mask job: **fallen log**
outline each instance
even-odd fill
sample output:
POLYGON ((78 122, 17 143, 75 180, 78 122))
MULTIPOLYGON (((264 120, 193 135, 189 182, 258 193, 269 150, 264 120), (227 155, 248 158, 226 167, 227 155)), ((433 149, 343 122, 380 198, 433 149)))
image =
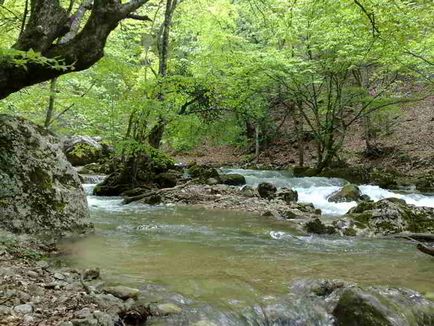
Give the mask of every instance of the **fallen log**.
POLYGON ((404 238, 404 239, 420 241, 425 242, 434 242, 434 234, 428 233, 398 233, 400 234, 395 234, 387 237, 398 238, 404 238))
POLYGON ((421 244, 423 243, 418 243, 417 245, 417 249, 423 253, 433 256, 434 256, 434 247, 429 247, 425 245, 421 244))
POLYGON ((193 180, 191 180, 181 185, 176 186, 171 188, 165 188, 153 191, 147 192, 143 194, 138 195, 129 197, 125 197, 122 203, 122 204, 126 205, 133 202, 138 201, 145 198, 158 195, 172 191, 173 191, 184 188, 190 184, 191 184, 193 180))

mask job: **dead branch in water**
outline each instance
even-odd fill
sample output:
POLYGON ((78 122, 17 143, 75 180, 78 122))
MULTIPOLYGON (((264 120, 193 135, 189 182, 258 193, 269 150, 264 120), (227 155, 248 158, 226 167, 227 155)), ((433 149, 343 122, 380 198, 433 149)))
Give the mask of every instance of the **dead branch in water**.
POLYGON ((417 249, 423 253, 433 256, 434 256, 434 247, 429 247, 425 245, 421 244, 423 243, 418 243, 420 244, 417 244, 417 249))
POLYGON ((133 202, 138 201, 145 198, 154 196, 180 189, 184 188, 189 185, 194 181, 192 180, 189 181, 181 185, 176 186, 171 188, 165 188, 154 191, 146 192, 146 193, 135 196, 129 197, 124 198, 123 203, 125 205, 126 205, 133 202))

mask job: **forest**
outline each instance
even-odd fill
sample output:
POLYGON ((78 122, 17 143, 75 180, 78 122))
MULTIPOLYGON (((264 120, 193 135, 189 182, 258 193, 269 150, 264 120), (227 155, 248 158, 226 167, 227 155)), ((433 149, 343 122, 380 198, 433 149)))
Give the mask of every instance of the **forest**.
POLYGON ((427 0, 0 0, 0 325, 184 325, 207 326, 230 325, 434 325, 434 30, 434 2, 427 0))

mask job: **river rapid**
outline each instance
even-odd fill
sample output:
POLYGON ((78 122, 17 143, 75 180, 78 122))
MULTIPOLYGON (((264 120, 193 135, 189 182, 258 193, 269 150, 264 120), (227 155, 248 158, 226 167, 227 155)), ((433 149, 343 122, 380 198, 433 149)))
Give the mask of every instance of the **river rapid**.
MULTIPOLYGON (((240 212, 169 206, 150 206, 139 204, 122 205, 120 198, 93 197, 91 193, 94 185, 88 184, 84 186, 87 191, 92 220, 96 228, 95 235, 64 246, 67 263, 75 267, 100 267, 103 271, 103 278, 112 283, 120 283, 140 288, 147 286, 162 286, 169 291, 180 295, 180 301, 191 300, 234 311, 253 304, 264 304, 273 299, 286 294, 288 289, 295 280, 307 278, 321 278, 340 279, 367 285, 384 285, 410 288, 425 293, 434 291, 432 259, 416 251, 414 244, 399 240, 343 238, 328 236, 309 236, 298 234, 287 222, 240 212)), ((312 203, 326 215, 332 218, 343 214, 357 203, 328 203, 327 196, 340 188, 346 181, 338 179, 316 178, 294 178, 287 172, 270 171, 232 170, 223 172, 244 174, 249 185, 254 186, 265 181, 273 183, 278 187, 291 187, 298 191, 300 202, 312 203)), ((411 204, 434 207, 434 196, 412 193, 400 193, 388 191, 375 186, 361 185, 362 192, 375 200, 390 197, 402 198, 411 204)))

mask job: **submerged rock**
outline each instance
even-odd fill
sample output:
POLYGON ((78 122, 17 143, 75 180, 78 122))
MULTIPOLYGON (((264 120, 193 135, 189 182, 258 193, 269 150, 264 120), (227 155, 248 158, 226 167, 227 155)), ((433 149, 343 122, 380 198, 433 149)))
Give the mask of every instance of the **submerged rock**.
POLYGON ((358 289, 347 289, 341 296, 336 307, 333 311, 333 314, 336 320, 336 325, 341 326, 352 325, 375 326, 386 326, 393 325, 387 317, 390 313, 388 310, 377 298, 358 289))
POLYGON ((259 184, 257 189, 259 194, 261 198, 270 199, 271 199, 275 198, 277 190, 276 186, 273 185, 273 184, 265 182, 259 184))
POLYGON ((294 285, 291 292, 300 300, 304 301, 306 306, 314 306, 318 308, 322 308, 334 318, 334 325, 374 326, 379 325, 389 326, 396 325, 434 325, 434 302, 425 298, 419 293, 415 291, 407 289, 383 287, 378 286, 374 287, 361 287, 354 284, 338 280, 298 280, 294 285))
POLYGON ((418 207, 408 204, 403 199, 389 198, 375 202, 362 202, 357 207, 353 208, 346 214, 346 218, 354 222, 354 227, 363 233, 363 231, 367 233, 382 234, 392 234, 404 232, 421 233, 434 233, 434 208, 418 207))
POLYGON ((338 203, 343 202, 360 201, 363 199, 362 196, 360 189, 355 185, 351 184, 347 184, 343 186, 343 188, 338 191, 335 192, 329 196, 328 201, 330 202, 334 202, 338 203))
POLYGON ((80 232, 91 226, 86 222, 89 215, 85 193, 81 186, 78 175, 66 158, 62 151, 57 139, 42 128, 24 119, 0 114, 0 185, 0 226, 12 231, 20 233, 48 233, 68 231, 80 232))

